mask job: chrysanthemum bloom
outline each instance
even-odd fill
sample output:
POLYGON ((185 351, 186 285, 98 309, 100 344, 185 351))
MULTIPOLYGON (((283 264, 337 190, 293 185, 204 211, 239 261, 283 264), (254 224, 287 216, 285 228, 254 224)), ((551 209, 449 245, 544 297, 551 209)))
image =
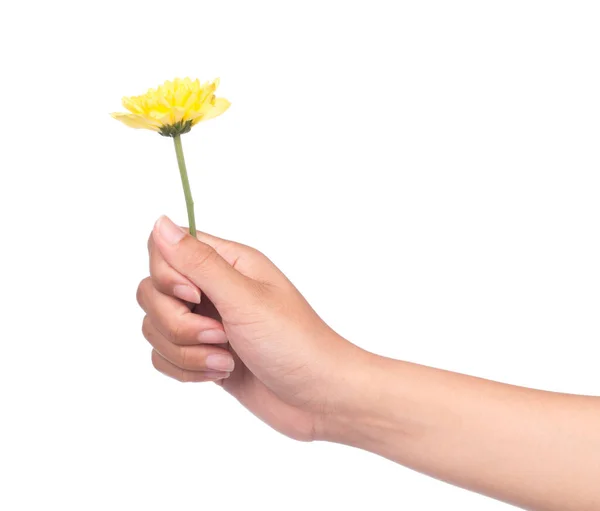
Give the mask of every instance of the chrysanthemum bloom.
POLYGON ((167 81, 155 89, 149 89, 147 93, 139 96, 126 97, 122 98, 122 104, 131 113, 116 113, 110 114, 116 119, 133 128, 153 130, 164 136, 173 137, 185 195, 191 234, 195 237, 196 231, 192 197, 187 175, 181 142, 180 135, 189 132, 193 126, 201 122, 219 116, 229 108, 230 102, 223 98, 217 98, 214 94, 219 84, 218 78, 211 83, 200 84, 199 80, 183 79, 176 78, 172 81, 167 81))

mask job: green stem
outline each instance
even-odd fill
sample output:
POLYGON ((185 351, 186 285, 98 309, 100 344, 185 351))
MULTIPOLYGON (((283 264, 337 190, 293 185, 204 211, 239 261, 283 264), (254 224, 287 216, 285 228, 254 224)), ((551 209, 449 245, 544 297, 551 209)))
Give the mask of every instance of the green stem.
POLYGON ((192 196, 185 163, 180 135, 173 136, 176 154, 182 182, 185 198, 189 224, 189 232, 195 239, 196 235, 196 228, 194 210, 194 204, 192 196))

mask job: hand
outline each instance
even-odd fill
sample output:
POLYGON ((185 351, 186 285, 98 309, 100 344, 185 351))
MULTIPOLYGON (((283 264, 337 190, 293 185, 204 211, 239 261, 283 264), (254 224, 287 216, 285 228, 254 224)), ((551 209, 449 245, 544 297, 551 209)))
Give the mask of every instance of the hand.
POLYGON ((158 370, 181 381, 216 381, 265 422, 288 436, 302 440, 323 439, 358 447, 446 481, 529 509, 555 511, 600 509, 600 463, 600 398, 559 394, 516 387, 382 357, 365 352, 338 336, 320 319, 296 289, 264 255, 248 247, 200 233, 198 241, 164 217, 158 221, 150 240, 151 277, 141 283, 137 298, 147 314, 142 331, 153 347, 153 363, 158 370))
POLYGON ((152 360, 156 370, 181 381, 216 381, 256 415, 282 433, 300 440, 312 440, 328 412, 334 390, 334 373, 342 380, 340 367, 358 355, 360 350, 333 332, 318 316, 298 291, 267 257, 252 248, 200 233, 197 240, 163 216, 156 224, 149 241, 150 277, 142 281, 138 290, 138 301, 146 313, 143 325, 144 335, 153 347, 152 360))

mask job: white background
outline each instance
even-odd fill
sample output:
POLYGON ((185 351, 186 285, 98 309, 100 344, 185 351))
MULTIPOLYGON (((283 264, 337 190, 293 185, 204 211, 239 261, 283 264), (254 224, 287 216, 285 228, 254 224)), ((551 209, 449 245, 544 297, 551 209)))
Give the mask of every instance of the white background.
POLYGON ((453 509, 490 511, 510 507, 427 478, 373 455, 336 445, 295 443, 264 426, 215 385, 181 385, 154 372, 140 328, 142 314, 135 301, 136 284, 147 274, 146 240, 155 219, 164 212, 183 224, 186 217, 172 142, 151 132, 130 130, 109 117, 124 95, 135 95, 174 76, 221 77, 220 94, 233 102, 226 115, 198 127, 183 139, 201 229, 261 248, 290 276, 319 312, 338 332, 365 348, 385 355, 520 385, 565 392, 600 394, 597 349, 600 332, 600 199, 600 14, 597 2, 515 1, 176 1, 66 2, 4 2, 0 8, 1 81, 0 164, 2 339, 1 369, 0 508, 13 511, 43 509, 79 510, 251 509, 274 510, 453 509))

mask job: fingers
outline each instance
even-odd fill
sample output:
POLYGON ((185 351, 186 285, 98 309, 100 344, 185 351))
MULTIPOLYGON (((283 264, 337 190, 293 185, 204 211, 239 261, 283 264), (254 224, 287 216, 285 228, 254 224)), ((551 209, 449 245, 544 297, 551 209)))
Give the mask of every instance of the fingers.
POLYGON ((164 337, 161 332, 157 329, 149 317, 147 315, 143 322, 142 330, 145 337, 157 353, 163 358, 180 370, 195 372, 219 372, 230 373, 234 368, 234 360, 230 352, 223 348, 212 345, 181 346, 174 344, 164 337))
MULTIPOLYGON (((283 283, 288 281, 266 256, 251 247, 197 231, 197 240, 211 248, 236 271, 247 277, 246 282, 255 288, 259 287, 256 282, 247 282, 253 280, 258 282, 283 283)), ((191 280, 174 269, 165 259, 155 241, 154 231, 150 236, 148 242, 148 247, 150 259, 150 275, 156 288, 164 294, 174 296, 193 304, 200 304, 201 291, 191 280)), ((179 227, 182 233, 187 234, 187 229, 179 227)))
POLYGON ((164 259, 154 245, 153 237, 151 235, 148 242, 148 247, 150 259, 150 272, 155 288, 162 293, 173 296, 194 304, 200 304, 201 296, 199 289, 185 277, 173 269, 164 259))
POLYGON ((219 381, 229 377, 229 373, 223 372, 201 371, 193 371, 185 370, 173 364, 159 354, 156 350, 152 350, 152 363, 156 370, 164 374, 181 382, 196 382, 219 381))
POLYGON ((154 243, 168 265, 188 279, 205 293, 219 309, 220 305, 230 304, 233 299, 236 304, 251 299, 257 288, 257 284, 234 269, 232 265, 220 256, 214 248, 208 244, 193 238, 173 223, 166 217, 161 217, 155 225, 152 235, 154 243))
POLYGON ((227 337, 220 322, 212 318, 193 313, 184 303, 177 299, 159 292, 154 286, 151 279, 147 278, 140 283, 137 294, 138 302, 142 308, 151 318, 152 322, 165 338, 170 342, 177 345, 195 345, 204 343, 217 344, 227 343, 227 337))

